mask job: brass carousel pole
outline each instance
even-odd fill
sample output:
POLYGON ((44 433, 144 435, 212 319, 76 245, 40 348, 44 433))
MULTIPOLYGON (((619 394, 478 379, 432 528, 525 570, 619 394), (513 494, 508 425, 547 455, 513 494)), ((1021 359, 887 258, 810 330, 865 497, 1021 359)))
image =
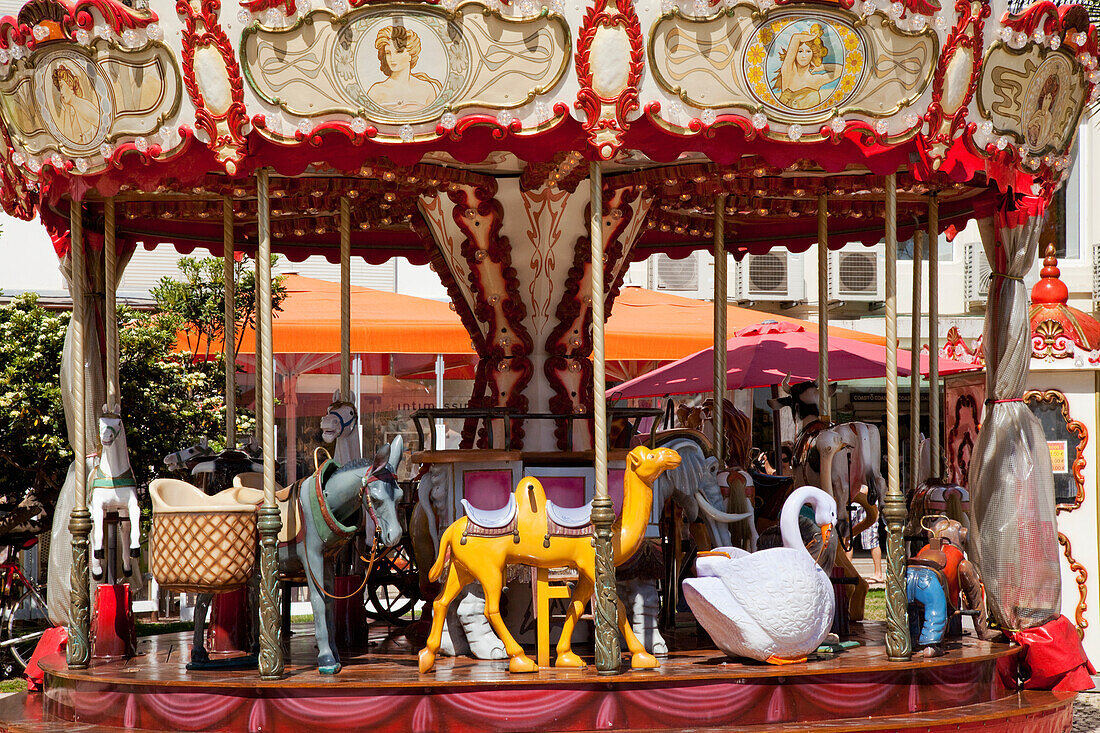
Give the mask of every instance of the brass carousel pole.
POLYGON ((105 379, 106 383, 106 402, 111 410, 120 402, 119 371, 119 350, 116 293, 118 281, 115 216, 115 207, 113 198, 109 198, 104 201, 104 249, 105 303, 104 312, 106 359, 105 379))
POLYGON ((342 400, 352 401, 350 365, 351 321, 350 258, 350 200, 343 196, 340 201, 340 217, 339 222, 340 244, 340 292, 341 316, 340 390, 342 400))
POLYGON ((260 585, 260 644, 259 667, 261 678, 267 680, 281 678, 284 668, 280 612, 281 606, 281 588, 279 584, 277 562, 277 543, 281 520, 275 497, 276 448, 274 438, 274 374, 270 366, 273 357, 272 332, 271 253, 269 171, 261 168, 257 173, 257 215, 258 235, 257 268, 258 272, 257 287, 259 302, 258 324, 261 346, 257 361, 264 363, 260 376, 260 389, 263 406, 263 504, 259 512, 261 580, 260 585))
MULTIPOLYGON (((828 288, 829 277, 828 262, 828 204, 827 195, 823 192, 818 195, 818 300, 819 304, 818 323, 818 403, 819 415, 822 420, 829 421, 831 399, 829 393, 828 321, 829 317, 828 300, 829 295, 828 288)), ((777 455, 777 461, 781 460, 777 455)))
POLYGON ((597 162, 590 163, 590 196, 591 290, 593 357, 594 468, 595 472, 594 497, 591 514, 595 537, 595 553, 596 587, 592 602, 595 630, 595 663, 599 674, 607 675, 619 673, 621 661, 618 626, 618 596, 616 587, 612 537, 612 527, 615 517, 607 485, 607 450, 604 325, 604 251, 603 228, 602 173, 597 162))
POLYGON ((888 659, 892 661, 907 661, 911 654, 911 642, 909 634, 904 572, 905 562, 902 531, 906 515, 905 499, 900 490, 899 420, 898 415, 896 274, 897 240, 897 201, 896 174, 891 173, 885 178, 885 268, 886 352, 886 416, 888 473, 884 512, 887 526, 887 575, 886 596, 887 624, 886 643, 888 659))
POLYGON ((924 232, 914 231, 912 289, 910 367, 911 371, 910 382, 909 471, 909 491, 915 490, 919 482, 920 446, 920 357, 921 335, 921 299, 923 244, 924 232))
POLYGON ((714 259, 713 378, 713 399, 714 449, 721 465, 725 466, 726 458, 724 427, 724 405, 727 383, 727 291, 728 287, 727 272, 728 259, 725 247, 725 218, 726 194, 717 194, 714 201, 714 232, 713 255, 714 259))
POLYGON ((70 290, 72 301, 72 339, 71 348, 72 388, 76 419, 74 434, 75 486, 75 498, 69 524, 72 540, 73 559, 70 576, 71 609, 66 652, 69 669, 87 669, 90 658, 89 628, 90 624, 89 569, 89 534, 92 525, 86 499, 86 418, 84 344, 84 295, 85 275, 84 248, 82 232, 82 204, 73 198, 70 202, 70 261, 71 267, 70 290))
POLYGON ((938 323, 939 315, 938 292, 938 199, 934 193, 929 199, 927 232, 929 267, 928 275, 929 287, 929 331, 928 335, 929 355, 929 410, 931 477, 943 477, 943 465, 941 459, 940 414, 940 388, 938 366, 938 323))
POLYGON ((223 197, 223 252, 224 308, 223 342, 225 367, 226 449, 231 450, 236 447, 236 408, 235 339, 236 305, 234 235, 234 228, 232 204, 229 197, 223 197))

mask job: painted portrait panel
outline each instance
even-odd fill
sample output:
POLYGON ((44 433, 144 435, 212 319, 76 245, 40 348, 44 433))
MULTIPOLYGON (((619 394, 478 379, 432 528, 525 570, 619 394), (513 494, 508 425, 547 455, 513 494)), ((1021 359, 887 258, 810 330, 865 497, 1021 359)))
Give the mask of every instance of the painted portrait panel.
POLYGON ((99 145, 107 134, 112 112, 111 99, 97 66, 84 56, 74 52, 63 52, 42 63, 35 73, 35 92, 47 127, 63 148, 73 151, 83 151, 99 145))
POLYGON ((863 40, 855 30, 832 18, 809 17, 799 14, 775 18, 758 27, 746 50, 745 61, 746 77, 755 96, 766 105, 787 113, 810 115, 841 104, 853 93, 862 75, 866 56, 863 40))
POLYGON ((1024 142, 1030 152, 1038 154, 1052 148, 1062 150, 1065 146, 1065 141, 1076 117, 1076 101, 1071 91, 1076 79, 1069 62, 1062 55, 1051 55, 1046 58, 1036 71, 1027 88, 1024 98, 1022 116, 1024 142))
POLYGON ((437 15, 411 11, 406 13, 371 14, 352 21, 338 34, 334 56, 337 76, 348 81, 348 94, 366 109, 371 119, 402 121, 412 121, 436 117, 464 84, 470 55, 462 34, 451 28, 447 20, 437 15))

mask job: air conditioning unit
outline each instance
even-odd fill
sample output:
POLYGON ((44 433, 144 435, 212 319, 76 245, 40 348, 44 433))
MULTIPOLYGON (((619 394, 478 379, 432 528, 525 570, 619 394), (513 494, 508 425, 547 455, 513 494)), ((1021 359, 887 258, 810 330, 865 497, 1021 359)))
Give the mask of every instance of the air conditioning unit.
POLYGON ((880 302, 885 300, 884 253, 884 246, 880 244, 872 247, 858 246, 829 253, 829 300, 851 302, 880 302))
POLYGON ((984 308, 987 302, 991 275, 991 269, 985 255, 983 245, 979 242, 964 243, 965 271, 965 280, 964 284, 967 307, 971 309, 984 308))
POLYGON ((1093 262, 1092 295, 1093 311, 1100 310, 1100 243, 1094 243, 1092 252, 1093 262))
POLYGON ((796 302, 805 300, 805 283, 803 274, 802 259, 781 248, 776 248, 764 254, 756 255, 748 254, 734 267, 736 287, 730 292, 738 301, 777 301, 796 302))
POLYGON ((690 292, 694 295, 700 288, 700 268, 698 254, 694 252, 682 259, 675 259, 665 254, 656 254, 653 284, 653 289, 678 292, 690 292))

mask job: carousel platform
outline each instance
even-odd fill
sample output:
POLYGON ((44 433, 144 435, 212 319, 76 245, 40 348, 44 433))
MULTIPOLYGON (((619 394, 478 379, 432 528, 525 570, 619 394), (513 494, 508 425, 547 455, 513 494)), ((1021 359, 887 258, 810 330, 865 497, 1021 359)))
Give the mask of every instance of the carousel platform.
POLYGON ((1006 686, 1014 679, 1018 649, 1006 644, 990 644, 967 637, 955 643, 943 658, 889 664, 884 657, 882 624, 856 624, 861 646, 833 657, 785 667, 737 663, 695 641, 693 632, 669 640, 674 650, 656 671, 631 671, 599 678, 592 667, 584 671, 549 669, 530 676, 509 675, 505 663, 441 658, 433 674, 419 675, 414 650, 402 635, 376 629, 369 648, 346 654, 344 671, 334 677, 322 677, 310 665, 315 654, 312 636, 304 627, 295 627, 285 679, 262 682, 255 671, 186 671, 190 635, 174 634, 142 640, 136 659, 96 664, 86 671, 68 671, 61 656, 44 659, 45 691, 16 695, 0 703, 0 730, 42 733, 49 731, 283 731, 322 730, 395 732, 466 731, 713 730, 734 726, 741 731, 1023 731, 1049 733, 1070 730, 1074 694, 1019 692, 1006 686))

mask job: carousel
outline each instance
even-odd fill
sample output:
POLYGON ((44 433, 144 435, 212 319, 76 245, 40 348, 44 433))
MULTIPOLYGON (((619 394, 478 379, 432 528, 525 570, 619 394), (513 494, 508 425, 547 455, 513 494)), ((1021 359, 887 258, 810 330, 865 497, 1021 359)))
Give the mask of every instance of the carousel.
MULTIPOLYGON (((94 726, 143 730, 296 730, 316 725, 359 730, 641 730, 737 726, 746 730, 1069 730, 1074 691, 1087 686, 1087 660, 1061 609, 1053 472, 1042 426, 1023 401, 1028 367, 1025 274, 1034 261, 1047 204, 1068 174, 1073 135, 1096 91, 1098 38, 1083 8, 1039 2, 1016 14, 996 2, 693 0, 363 2, 359 0, 179 0, 34 0, 0 22, 0 203, 14 216, 39 219, 52 234, 74 297, 64 378, 74 465, 58 506, 51 546, 51 619, 68 630, 64 648, 40 644, 41 691, 7 701, 0 718, 13 731, 94 726), (727 259, 784 247, 795 252, 885 241, 886 432, 829 422, 828 306, 819 318, 818 378, 785 398, 815 436, 819 465, 800 474, 807 487, 778 484, 776 548, 760 549, 763 481, 717 484, 718 469, 739 469, 745 432, 725 394, 726 349, 714 348, 714 399, 701 416, 661 437, 636 429, 649 410, 608 405, 603 330, 630 261, 707 249, 715 254, 715 344, 726 341, 727 259), (332 407, 335 437, 355 415, 350 399, 351 257, 429 264, 442 281, 479 357, 467 407, 419 417, 462 421, 457 449, 426 440, 411 457, 423 467, 411 526, 424 588, 436 594, 425 635, 397 637, 376 625, 367 648, 341 649, 332 556, 361 536, 368 565, 402 538, 397 508, 407 497, 395 478, 405 445, 345 446, 294 487, 276 484, 270 263, 273 252, 294 260, 318 253, 341 265, 341 391, 332 407), (103 514, 136 518, 123 425, 141 426, 119 401, 115 286, 136 246, 206 250, 231 264, 239 251, 258 263, 257 404, 262 466, 247 466, 214 495, 182 480, 154 480, 147 564, 160 585, 213 597, 256 596, 256 666, 242 671, 212 668, 201 633, 130 644, 126 587, 112 568, 141 562, 142 538, 133 530, 105 555, 103 514), (899 238, 926 241, 933 269, 940 232, 977 219, 992 271, 984 348, 987 370, 982 425, 969 462, 970 527, 943 516, 920 524, 929 546, 907 560, 898 427, 896 264, 899 238), (876 495, 888 525, 886 623, 863 623, 860 593, 837 593, 826 574, 862 478, 876 495), (690 534, 698 550, 659 580, 631 565, 651 539, 681 548, 690 534), (314 631, 284 628, 284 581, 310 584, 314 631), (979 619, 977 632, 951 635, 961 614, 979 619), (569 601, 555 622, 551 599, 569 601), (531 624, 513 618, 527 603, 531 624)), ((235 413, 233 369, 227 370, 227 413, 235 413)), ((937 353, 934 297, 929 347, 937 353)), ((234 333, 230 288, 225 332, 234 333)))

